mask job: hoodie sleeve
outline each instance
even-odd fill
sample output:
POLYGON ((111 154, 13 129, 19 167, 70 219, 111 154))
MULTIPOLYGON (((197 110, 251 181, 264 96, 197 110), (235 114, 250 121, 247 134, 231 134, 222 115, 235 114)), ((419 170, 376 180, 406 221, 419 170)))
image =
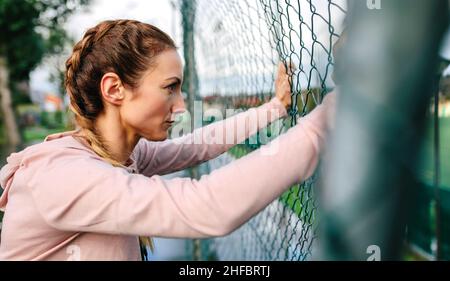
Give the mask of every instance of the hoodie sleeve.
POLYGON ((224 120, 216 122, 202 128, 196 129, 191 133, 181 137, 160 142, 154 142, 143 139, 140 140, 134 151, 135 156, 140 173, 147 176, 151 176, 156 174, 162 175, 181 170, 214 158, 223 153, 233 146, 244 141, 261 129, 278 119, 287 115, 287 111, 278 98, 274 97, 268 102, 258 107, 237 114, 224 120))
POLYGON ((52 160, 45 163, 36 163, 40 168, 28 183, 37 208, 47 223, 60 230, 129 235, 141 235, 159 237, 195 237, 199 238, 226 235, 244 223, 278 197, 293 184, 304 180, 312 175, 318 162, 319 152, 323 144, 328 121, 326 106, 332 101, 320 105, 295 126, 269 144, 197 180, 186 178, 177 178, 166 181, 159 176, 146 177, 138 174, 130 174, 121 168, 116 168, 96 159, 64 154, 59 157, 60 152, 54 152, 46 158, 52 160))

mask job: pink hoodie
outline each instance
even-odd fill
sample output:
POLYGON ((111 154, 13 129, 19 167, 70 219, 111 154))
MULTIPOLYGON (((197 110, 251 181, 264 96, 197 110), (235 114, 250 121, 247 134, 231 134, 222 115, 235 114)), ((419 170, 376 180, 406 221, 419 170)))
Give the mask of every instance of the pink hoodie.
POLYGON ((125 169, 111 166, 87 147, 72 137, 70 132, 48 136, 44 142, 29 147, 20 152, 11 154, 7 159, 8 164, 0 170, 0 182, 4 191, 0 199, 0 207, 4 214, 0 248, 0 260, 141 260, 138 236, 167 237, 210 237, 226 235, 240 226, 278 197, 293 184, 305 180, 314 172, 329 121, 327 117, 327 104, 333 104, 334 94, 326 97, 323 104, 305 117, 299 119, 299 123, 265 147, 278 149, 271 155, 258 150, 197 180, 187 178, 163 179, 159 176, 189 167, 216 157, 229 149, 233 144, 191 144, 196 137, 211 138, 219 131, 245 121, 245 131, 238 132, 234 143, 240 143, 266 125, 287 114, 280 101, 276 98, 261 106, 204 127, 178 139, 154 142, 141 139, 130 157, 130 165, 125 169), (267 114, 270 118, 261 118, 267 114))

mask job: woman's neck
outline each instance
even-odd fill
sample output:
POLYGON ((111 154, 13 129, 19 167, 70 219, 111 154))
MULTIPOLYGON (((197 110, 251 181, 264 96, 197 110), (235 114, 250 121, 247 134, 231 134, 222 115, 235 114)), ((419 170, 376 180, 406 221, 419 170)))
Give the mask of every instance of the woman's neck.
POLYGON ((139 136, 137 135, 131 130, 124 127, 121 121, 120 115, 115 111, 109 111, 108 114, 104 113, 104 114, 99 115, 95 123, 97 133, 101 135, 105 145, 114 158, 121 163, 125 164, 126 163, 139 140, 139 136))

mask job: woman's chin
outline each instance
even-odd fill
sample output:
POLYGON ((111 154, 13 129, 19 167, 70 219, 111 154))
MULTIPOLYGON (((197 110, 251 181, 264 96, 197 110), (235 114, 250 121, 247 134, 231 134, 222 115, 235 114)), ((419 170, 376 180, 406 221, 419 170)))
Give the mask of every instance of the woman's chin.
POLYGON ((159 140, 162 141, 166 140, 168 137, 169 136, 168 131, 164 131, 166 132, 163 132, 160 136, 159 140))
POLYGON ((161 131, 161 132, 149 134, 144 136, 144 138, 150 141, 163 141, 167 139, 169 135, 168 131, 161 131))

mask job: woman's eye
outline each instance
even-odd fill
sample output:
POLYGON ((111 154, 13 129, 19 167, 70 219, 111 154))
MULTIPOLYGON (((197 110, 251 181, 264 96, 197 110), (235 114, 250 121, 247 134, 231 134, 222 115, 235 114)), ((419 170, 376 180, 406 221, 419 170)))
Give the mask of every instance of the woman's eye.
POLYGON ((177 86, 177 84, 172 84, 168 86, 165 88, 171 91, 175 91, 177 86))

